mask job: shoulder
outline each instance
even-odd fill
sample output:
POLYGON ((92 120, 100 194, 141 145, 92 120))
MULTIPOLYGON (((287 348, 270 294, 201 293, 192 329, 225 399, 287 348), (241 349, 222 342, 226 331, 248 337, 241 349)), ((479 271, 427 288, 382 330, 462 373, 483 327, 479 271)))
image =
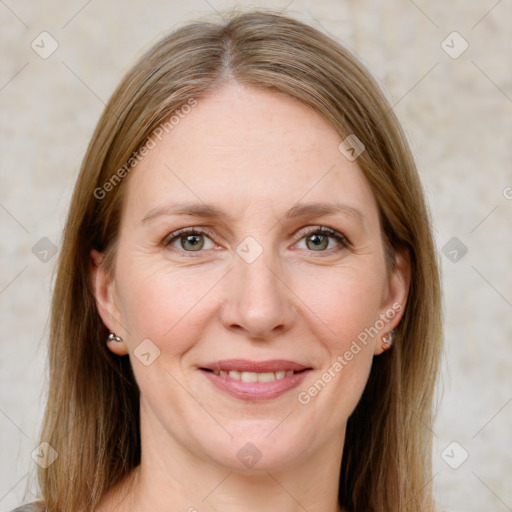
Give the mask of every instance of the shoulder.
POLYGON ((36 503, 31 503, 24 505, 13 510, 12 512, 44 512, 44 510, 41 506, 36 503))

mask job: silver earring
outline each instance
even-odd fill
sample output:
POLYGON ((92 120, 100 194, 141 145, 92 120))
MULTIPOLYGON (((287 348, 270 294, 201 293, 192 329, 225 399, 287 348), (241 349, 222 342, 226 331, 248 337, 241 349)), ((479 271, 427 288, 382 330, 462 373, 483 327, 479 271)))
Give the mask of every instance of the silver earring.
POLYGON ((396 329, 391 329, 393 330, 389 331, 388 335, 382 337, 383 345, 383 349, 386 350, 391 347, 397 332, 396 329))
POLYGON ((123 342, 123 339, 120 337, 112 333, 110 333, 108 337, 107 342, 113 341, 118 342, 123 342))

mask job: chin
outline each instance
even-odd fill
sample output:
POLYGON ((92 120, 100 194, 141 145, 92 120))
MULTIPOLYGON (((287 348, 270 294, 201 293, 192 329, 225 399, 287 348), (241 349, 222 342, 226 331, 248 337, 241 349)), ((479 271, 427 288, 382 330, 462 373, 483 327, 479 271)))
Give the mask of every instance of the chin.
MULTIPOLYGON (((292 469, 305 454, 304 446, 309 444, 306 439, 296 440, 288 435, 284 430, 277 436, 276 432, 269 434, 270 430, 266 428, 256 435, 252 429, 248 429, 245 433, 242 429, 231 438, 215 440, 210 438, 203 443, 203 453, 217 464, 239 473, 257 474, 259 472, 286 470, 292 469), (216 451, 211 451, 214 445, 216 451)), ((272 420, 273 429, 278 425, 272 420)))

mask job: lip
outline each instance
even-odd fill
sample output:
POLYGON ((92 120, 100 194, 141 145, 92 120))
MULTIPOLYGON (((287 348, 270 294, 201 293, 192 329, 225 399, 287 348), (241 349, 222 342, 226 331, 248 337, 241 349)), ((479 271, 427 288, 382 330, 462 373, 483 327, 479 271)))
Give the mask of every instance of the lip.
POLYGON ((200 369, 235 371, 241 371, 261 373, 264 372, 273 372, 281 370, 290 371, 288 370, 299 371, 310 369, 311 368, 293 361, 287 360, 278 360, 254 361, 243 359, 229 359, 227 360, 220 360, 206 364, 201 366, 200 369))
POLYGON ((215 386, 221 390, 236 398, 247 401, 262 401, 276 398, 295 388, 300 385, 312 369, 296 362, 285 360, 273 360, 256 362, 242 359, 220 360, 198 368, 204 376, 215 386), (216 375, 210 370, 241 371, 260 373, 271 372, 282 370, 288 371, 293 370, 301 373, 298 373, 268 382, 245 382, 233 379, 227 376, 216 375))

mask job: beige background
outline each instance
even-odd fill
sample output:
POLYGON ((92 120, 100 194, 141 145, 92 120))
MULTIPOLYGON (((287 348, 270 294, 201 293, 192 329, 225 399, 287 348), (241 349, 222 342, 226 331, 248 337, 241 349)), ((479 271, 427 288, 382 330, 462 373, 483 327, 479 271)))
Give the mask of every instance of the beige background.
MULTIPOLYGON (((381 83, 408 133, 431 204, 439 251, 454 236, 467 247, 467 253, 455 263, 451 245, 442 254, 447 346, 444 367, 444 391, 435 428, 435 471, 433 484, 441 511, 512 511, 512 279, 510 267, 512 260, 512 150, 512 38, 510 33, 511 0, 454 1, 396 0, 379 1, 349 0, 282 1, 251 4, 283 9, 340 39, 360 57, 381 83), (455 55, 468 43, 468 49, 457 58, 450 57, 442 48, 455 55), (470 457, 456 469, 451 468, 462 461, 465 449, 470 457)), ((45 390, 45 348, 54 256, 44 263, 31 250, 45 236, 58 248, 70 196, 84 151, 103 107, 124 72, 159 36, 190 18, 231 7, 235 3, 219 0, 196 0, 185 2, 72 0, 39 2, 0 0, 2 64, 0 71, 1 146, 0 151, 0 323, 1 327, 0 390, 0 511, 7 511, 31 497, 33 490, 29 477, 36 469, 30 454, 35 449, 45 390), (40 53, 52 49, 48 38, 43 49, 39 34, 45 30, 59 43, 56 51, 44 60, 30 47, 34 39, 40 53)))

